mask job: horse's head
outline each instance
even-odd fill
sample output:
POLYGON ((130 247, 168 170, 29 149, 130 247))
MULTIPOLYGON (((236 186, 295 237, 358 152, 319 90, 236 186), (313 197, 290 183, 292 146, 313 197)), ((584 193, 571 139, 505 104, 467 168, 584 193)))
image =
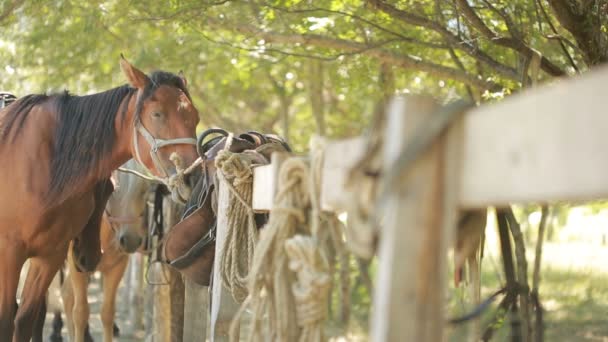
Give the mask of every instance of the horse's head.
POLYGON ((125 223, 118 225, 115 232, 116 236, 116 240, 121 251, 128 253, 135 253, 142 245, 146 236, 145 228, 142 221, 138 220, 137 222, 133 222, 125 223))
MULTIPOLYGON (((122 251, 128 253, 133 253, 141 247, 146 237, 146 231, 144 215, 146 203, 146 196, 152 183, 150 181, 131 173, 121 172, 117 172, 114 176, 116 184, 114 193, 109 198, 106 209, 107 218, 112 228, 116 242, 122 251)), ((122 166, 138 172, 143 172, 142 167, 134 160, 130 160, 122 166)))
POLYGON ((132 131, 131 155, 150 172, 156 176, 168 181, 174 195, 178 195, 183 201, 189 197, 190 188, 187 174, 183 180, 178 177, 172 177, 193 163, 198 157, 195 146, 196 127, 199 121, 199 114, 192 102, 186 87, 187 83, 185 78, 171 73, 160 71, 155 72, 148 76, 133 66, 123 57, 119 63, 131 86, 137 88, 137 95, 132 98, 128 106, 127 114, 132 116, 132 131))

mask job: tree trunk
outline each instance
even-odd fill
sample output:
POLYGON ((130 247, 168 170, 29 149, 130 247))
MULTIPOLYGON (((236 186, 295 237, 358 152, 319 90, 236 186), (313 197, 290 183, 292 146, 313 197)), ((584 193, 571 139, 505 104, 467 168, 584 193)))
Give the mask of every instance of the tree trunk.
POLYGON ((382 99, 384 103, 388 103, 388 102, 395 92, 395 86, 394 73, 391 65, 387 63, 382 63, 380 69, 379 81, 382 93, 382 99))
POLYGON ((507 214, 509 225, 512 235, 515 248, 515 253, 517 264, 517 276, 519 285, 522 289, 519 296, 520 302, 521 324, 523 333, 522 335, 524 341, 530 341, 531 333, 531 323, 529 295, 529 290, 527 276, 527 263, 525 251, 525 245, 521 229, 513 213, 511 208, 507 208, 507 214))
POLYGON ((289 135, 289 131, 290 121, 289 117, 290 105, 290 100, 286 95, 282 94, 280 99, 281 109, 280 107, 281 113, 281 118, 282 134, 283 138, 286 142, 290 142, 289 135))
POLYGON ((317 133, 322 136, 326 136, 325 113, 325 103, 323 95, 324 77, 323 66, 320 60, 312 60, 309 62, 310 82, 310 98, 312 113, 316 123, 317 133))

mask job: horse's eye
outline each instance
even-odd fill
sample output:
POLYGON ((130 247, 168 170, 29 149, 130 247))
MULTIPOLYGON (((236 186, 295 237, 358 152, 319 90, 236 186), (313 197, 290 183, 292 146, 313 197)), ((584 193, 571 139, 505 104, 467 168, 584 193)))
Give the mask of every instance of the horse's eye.
POLYGON ((155 118, 159 118, 163 117, 163 114, 160 112, 152 112, 152 116, 155 118))

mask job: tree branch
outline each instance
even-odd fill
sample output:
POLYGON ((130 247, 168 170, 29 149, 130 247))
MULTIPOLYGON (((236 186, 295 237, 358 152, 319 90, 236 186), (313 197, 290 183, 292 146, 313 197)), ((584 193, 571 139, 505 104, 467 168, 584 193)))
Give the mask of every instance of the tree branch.
MULTIPOLYGON (((564 38, 564 40, 560 39, 561 37, 552 22, 540 0, 534 0, 535 5, 536 4, 552 31, 558 39, 559 44, 562 50, 569 61, 571 65, 578 74, 580 71, 566 47, 563 40, 571 44, 568 40, 564 38)), ((548 39, 552 39, 550 36, 544 36, 548 39)), ((578 49, 578 46, 574 46, 575 49, 578 49)), ((541 33, 542 35, 542 30, 541 33)))
POLYGON ((493 5, 490 1, 486 0, 483 0, 487 7, 491 10, 498 14, 504 21, 511 35, 519 39, 521 39, 522 35, 515 24, 512 19, 505 11, 500 9, 493 5))
POLYGON ((413 14, 395 7, 379 0, 365 0, 369 5, 405 23, 412 25, 429 29, 436 32, 442 36, 454 47, 463 51, 473 58, 482 62, 493 68, 497 72, 502 75, 513 80, 519 80, 519 75, 516 69, 500 63, 484 52, 466 41, 461 40, 459 37, 451 32, 441 24, 424 17, 413 14))
POLYGON ((11 15, 12 15, 14 11, 20 7, 25 2, 22 0, 15 0, 11 1, 7 4, 5 9, 1 12, 0 13, 0 23, 1 23, 11 15))
MULTIPOLYGON (((456 53, 453 47, 450 46, 449 51, 450 56, 457 67, 461 70, 466 71, 466 69, 464 65, 456 53)), ((442 11, 441 4, 441 0, 435 0, 435 7, 436 13, 439 19, 443 23, 447 23, 446 19, 442 11)), ((475 103, 479 102, 477 98, 474 94, 473 89, 469 85, 465 85, 465 88, 471 100, 475 103)), ((457 16, 458 22, 458 27, 460 24, 458 14, 457 16)), ((458 32, 460 32, 460 28, 459 26, 458 32)))
MULTIPOLYGON (((485 24, 473 9, 468 4, 467 0, 456 0, 457 3, 464 16, 471 25, 489 40, 498 45, 509 48, 518 52, 527 58, 531 58, 535 52, 521 40, 511 37, 500 37, 486 26, 485 24)), ((541 58, 541 68, 550 75, 557 77, 567 75, 563 70, 543 56, 541 58)))
POLYGON ((312 34, 285 34, 271 31, 261 30, 256 27, 245 24, 235 23, 230 23, 207 17, 206 20, 207 27, 218 29, 229 30, 248 36, 255 36, 263 39, 268 43, 273 43, 303 46, 315 46, 321 48, 331 49, 340 51, 345 54, 351 53, 355 52, 402 68, 421 71, 439 77, 443 77, 455 80, 484 89, 496 89, 501 88, 496 83, 478 78, 477 76, 469 74, 460 70, 425 61, 417 57, 398 53, 385 49, 371 47, 362 43, 312 34))
POLYGON ((415 44, 432 48, 445 49, 449 47, 444 44, 440 44, 429 42, 421 41, 417 39, 409 37, 394 31, 381 26, 375 23, 360 16, 350 13, 341 11, 322 8, 298 9, 290 9, 267 5, 265 6, 278 11, 289 13, 309 13, 322 12, 341 15, 347 17, 360 21, 372 27, 377 29, 382 32, 392 35, 399 38, 404 41, 415 44))
POLYGON ((560 0, 547 0, 561 25, 571 33, 575 39, 578 45, 584 52, 583 56, 586 63, 590 66, 596 65, 601 63, 608 62, 608 51, 602 47, 602 39, 601 24, 598 22, 600 18, 595 18, 591 9, 593 6, 584 7, 579 5, 576 1, 560 0))

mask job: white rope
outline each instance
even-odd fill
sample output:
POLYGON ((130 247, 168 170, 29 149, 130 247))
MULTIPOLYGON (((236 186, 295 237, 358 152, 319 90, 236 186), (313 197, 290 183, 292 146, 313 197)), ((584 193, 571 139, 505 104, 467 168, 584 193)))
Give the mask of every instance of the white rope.
POLYGON ((222 262, 219 270, 223 284, 230 290, 233 297, 237 302, 241 302, 247 297, 247 278, 253 257, 257 238, 257 228, 251 203, 253 194, 252 187, 253 177, 252 168, 252 154, 234 153, 227 150, 221 150, 215 160, 217 168, 217 174, 222 186, 226 186, 230 190, 227 218, 227 227, 226 238, 220 252, 222 262))

